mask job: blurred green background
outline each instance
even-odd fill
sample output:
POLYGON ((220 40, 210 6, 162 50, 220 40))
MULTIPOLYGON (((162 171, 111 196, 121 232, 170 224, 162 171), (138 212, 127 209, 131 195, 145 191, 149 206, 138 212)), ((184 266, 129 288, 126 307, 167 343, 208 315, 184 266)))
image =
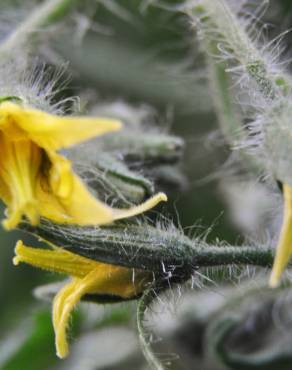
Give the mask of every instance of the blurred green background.
MULTIPOLYGON (((229 152, 218 131, 210 93, 208 89, 204 61, 187 17, 175 10, 181 3, 177 1, 163 1, 156 7, 151 0, 124 0, 116 1, 105 0, 86 2, 71 16, 68 27, 60 27, 49 48, 41 47, 40 52, 52 63, 68 63, 68 74, 71 78, 64 95, 79 95, 86 100, 87 95, 95 94, 98 103, 122 100, 136 106, 147 104, 156 109, 162 129, 184 138, 186 145, 181 167, 189 185, 182 191, 171 193, 168 205, 164 210, 174 222, 185 228, 196 226, 198 235, 208 232, 208 241, 217 239, 240 243, 241 237, 228 218, 228 210, 218 190, 218 172, 228 158, 229 152)), ((12 263, 13 251, 16 240, 23 237, 30 243, 31 239, 18 232, 1 232, 0 307, 0 369, 5 370, 41 370, 57 368, 72 369, 72 363, 60 365, 54 354, 53 334, 50 319, 50 303, 39 303, 33 296, 32 289, 44 283, 58 280, 59 276, 35 270, 25 265, 13 267, 12 263), (34 332, 33 326, 37 322, 38 331, 34 332)), ((292 26, 292 5, 290 0, 272 0, 264 18, 273 25, 267 32, 268 38, 292 26)), ((123 306, 109 314, 103 309, 101 316, 94 324, 104 321, 110 324, 132 321, 127 307, 123 306)), ((287 56, 291 51, 292 38, 289 33, 284 40, 287 46, 287 56)), ((131 366, 137 366, 142 361, 138 354, 131 366)), ((80 329, 77 318, 75 328, 76 334, 80 329)), ((97 368, 111 369, 115 367, 105 365, 97 368)))

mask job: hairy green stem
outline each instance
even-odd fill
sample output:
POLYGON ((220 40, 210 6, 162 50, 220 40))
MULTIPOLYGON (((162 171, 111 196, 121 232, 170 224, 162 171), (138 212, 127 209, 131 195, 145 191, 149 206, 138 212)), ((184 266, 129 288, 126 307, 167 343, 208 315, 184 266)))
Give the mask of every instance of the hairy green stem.
POLYGON ((292 183, 292 178, 290 168, 291 159, 289 155, 292 146, 290 133, 291 99, 292 84, 291 79, 280 66, 274 63, 275 58, 273 49, 277 50, 277 40, 261 45, 251 37, 256 33, 256 21, 244 25, 245 19, 240 14, 240 4, 232 3, 225 0, 196 0, 190 12, 190 16, 194 21, 203 46, 213 64, 215 71, 215 81, 218 85, 216 90, 220 100, 221 116, 224 120, 223 125, 223 130, 227 138, 234 144, 238 142, 253 150, 244 154, 244 159, 251 171, 258 173, 266 170, 275 178, 283 183, 292 183), (240 92, 244 92, 243 96, 250 97, 248 109, 243 109, 246 120, 244 126, 240 129, 227 95, 228 81, 223 77, 223 73, 234 76, 238 79, 240 92))
POLYGON ((141 348, 146 360, 147 360, 149 367, 153 370, 164 370, 164 367, 157 357, 156 357, 151 348, 151 343, 144 324, 144 318, 147 311, 152 302, 155 298, 157 293, 152 289, 146 291, 138 302, 137 309, 137 327, 139 335, 139 339, 141 348))
MULTIPOLYGON (((244 127, 243 120, 236 108, 230 85, 230 77, 226 71, 226 67, 225 65, 214 60, 210 55, 216 53, 216 45, 212 42, 202 42, 206 51, 206 56, 208 67, 209 84, 212 92, 212 96, 219 123, 224 136, 227 142, 232 149, 234 147, 243 140, 247 139, 247 133, 244 127)), ((254 173, 259 173, 260 169, 260 165, 256 157, 248 154, 245 150, 238 151, 240 157, 248 168, 254 173)))
POLYGON ((206 44, 206 50, 209 75, 209 81, 212 93, 212 96, 220 125, 224 135, 231 146, 235 144, 243 133, 243 124, 239 115, 236 111, 234 103, 231 94, 229 81, 229 77, 225 70, 225 66, 221 63, 214 61, 212 57, 208 54, 213 52, 216 48, 213 43, 206 44))
POLYGON ((210 246, 198 239, 190 239, 183 235, 177 230, 165 230, 147 225, 119 224, 115 226, 98 228, 90 227, 80 227, 64 225, 57 225, 42 221, 40 225, 36 227, 26 224, 21 224, 21 229, 25 230, 50 243, 90 259, 106 263, 133 268, 142 269, 163 275, 171 273, 171 277, 176 276, 179 281, 187 280, 195 269, 208 266, 237 265, 250 265, 268 267, 272 265, 274 257, 274 251, 267 247, 239 246, 210 246))
MULTIPOLYGON (((221 47, 216 51, 217 56, 222 56, 222 50, 225 49, 226 54, 229 55, 226 59, 231 59, 238 64, 238 66, 244 70, 255 83, 260 94, 269 101, 275 98, 279 91, 277 87, 277 82, 279 79, 279 73, 275 76, 262 53, 249 37, 231 9, 228 3, 224 0, 198 0, 198 5, 194 6, 191 12, 191 16, 194 16, 197 21, 197 26, 200 31, 203 38, 216 42, 221 47)), ((284 73, 281 77, 285 82, 284 73)))
POLYGON ((20 24, 0 45, 0 56, 9 56, 9 53, 16 49, 20 46, 30 41, 31 36, 36 32, 42 27, 47 26, 54 23, 58 21, 65 16, 77 1, 78 0, 48 0, 36 8, 25 21, 20 24))

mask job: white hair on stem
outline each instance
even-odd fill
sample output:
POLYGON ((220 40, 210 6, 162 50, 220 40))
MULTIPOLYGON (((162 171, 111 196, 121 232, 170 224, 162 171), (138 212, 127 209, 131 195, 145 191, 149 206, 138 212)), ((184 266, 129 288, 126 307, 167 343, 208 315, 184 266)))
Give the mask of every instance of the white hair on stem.
MULTIPOLYGON (((189 15, 195 26, 205 48, 214 64, 221 63, 224 67, 226 74, 231 75, 236 82, 234 86, 240 91, 244 91, 247 98, 242 109, 245 123, 242 128, 245 132, 244 137, 234 147, 249 150, 255 157, 260 158, 260 164, 268 174, 283 182, 292 183, 292 175, 289 164, 292 159, 292 128, 290 119, 292 110, 291 102, 292 88, 291 78, 284 68, 288 61, 281 61, 281 55, 284 49, 280 43, 289 30, 270 41, 265 40, 264 33, 265 24, 258 31, 259 18, 267 7, 268 2, 254 2, 255 6, 251 13, 248 9, 251 3, 247 1, 236 5, 234 1, 222 0, 215 1, 209 0, 196 0, 187 3, 189 15)), ((241 106, 240 95, 236 96, 240 98, 237 103, 241 106)))

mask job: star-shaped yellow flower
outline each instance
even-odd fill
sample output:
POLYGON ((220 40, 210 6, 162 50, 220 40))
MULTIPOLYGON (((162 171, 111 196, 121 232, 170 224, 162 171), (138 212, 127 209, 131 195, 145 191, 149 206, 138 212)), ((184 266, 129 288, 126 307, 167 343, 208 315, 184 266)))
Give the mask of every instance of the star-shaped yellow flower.
POLYGON ((37 224, 40 216, 47 218, 58 223, 75 223, 81 225, 100 225, 109 223, 115 220, 133 216, 151 208, 161 201, 167 200, 165 194, 159 193, 141 205, 127 209, 113 209, 95 198, 87 189, 80 178, 73 172, 70 161, 56 151, 62 148, 66 148, 99 135, 121 129, 121 122, 105 118, 65 117, 53 115, 9 101, 5 101, 0 104, 0 197, 7 206, 7 217, 3 224, 6 229, 12 229, 19 223, 24 215, 33 225, 37 224))
POLYGON ((133 271, 132 269, 101 263, 64 250, 56 247, 54 250, 39 249, 25 246, 20 240, 16 246, 15 252, 16 254, 13 261, 16 266, 19 262, 24 262, 40 268, 70 275, 73 278, 59 292, 54 299, 53 306, 53 324, 55 332, 55 339, 57 355, 61 358, 68 356, 68 345, 66 337, 66 331, 72 311, 75 305, 80 301, 82 297, 88 294, 118 297, 124 299, 129 299, 138 297, 153 280, 152 274, 149 272, 138 270, 133 271))

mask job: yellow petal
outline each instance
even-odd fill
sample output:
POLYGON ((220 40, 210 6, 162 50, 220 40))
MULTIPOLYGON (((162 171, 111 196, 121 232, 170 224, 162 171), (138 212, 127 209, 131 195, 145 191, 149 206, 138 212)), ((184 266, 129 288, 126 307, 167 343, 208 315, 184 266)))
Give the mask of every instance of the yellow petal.
POLYGON ((138 283, 137 286, 133 278, 132 272, 130 269, 114 266, 101 264, 93 270, 85 277, 82 279, 74 278, 71 282, 61 289, 54 299, 53 308, 53 323, 55 331, 55 339, 57 354, 60 358, 66 357, 68 353, 68 346, 66 336, 66 331, 71 313, 74 307, 85 294, 92 294, 96 293, 117 295, 126 298, 132 297, 134 295, 136 296, 145 284, 145 280, 147 276, 146 272, 141 274, 145 279, 137 279, 138 283))
POLYGON ((11 203, 11 195, 10 190, 8 186, 3 180, 0 175, 0 199, 3 200, 4 203, 7 204, 11 203))
POLYGON ((17 265, 20 263, 26 263, 45 270, 52 271, 80 278, 84 277, 100 263, 97 262, 65 250, 61 248, 55 247, 54 250, 34 248, 25 246, 21 240, 19 240, 16 245, 15 250, 15 256, 13 259, 13 264, 17 265))
POLYGON ((87 285, 82 280, 78 279, 73 279, 73 281, 63 287, 56 296, 53 303, 53 324, 55 332, 55 343, 57 356, 61 358, 65 358, 68 354, 68 344, 66 336, 66 331, 70 317, 72 311, 83 295, 86 294, 87 285))
POLYGON ((39 218, 38 207, 38 203, 36 197, 36 188, 37 178, 42 156, 42 152, 36 145, 29 141, 24 139, 16 142, 7 137, 7 135, 0 132, 0 143, 1 153, 0 162, 1 192, 2 198, 8 206, 7 213, 8 217, 3 223, 5 228, 10 229, 14 227, 20 222, 23 215, 27 217, 32 224, 36 224, 39 218), (9 196, 7 192, 9 190, 9 196))
MULTIPOLYGON (((8 219, 3 223, 6 228, 13 228, 20 222, 22 215, 26 215, 31 223, 36 224, 40 215, 58 223, 73 223, 81 225, 101 225, 110 223, 116 220, 134 216, 146 211, 161 201, 166 201, 166 195, 161 192, 140 205, 125 209, 114 209, 97 199, 91 194, 78 176, 73 173, 70 161, 55 152, 57 148, 71 145, 107 131, 119 129, 120 125, 117 121, 67 117, 60 117, 52 115, 33 109, 26 109, 19 105, 11 102, 3 102, 0 106, 0 128, 2 157, 0 175, 10 192, 10 199, 6 196, 8 207, 8 219), (48 159, 48 165, 46 168, 46 155, 48 159)), ((5 191, 5 186, 0 189, 5 191)))
POLYGON ((46 185, 47 180, 46 178, 39 182, 37 192, 40 208, 40 214, 45 217, 55 222, 62 223, 70 223, 82 225, 104 225, 120 219, 131 217, 142 213, 152 208, 160 202, 168 200, 164 193, 157 194, 140 205, 132 207, 128 209, 118 209, 112 208, 97 199, 91 194, 78 176, 72 172, 70 162, 65 158, 58 154, 49 152, 49 155, 52 162, 50 172, 50 186, 46 185))
POLYGON ((140 292, 145 278, 148 282, 151 274, 141 270, 135 270, 134 274, 133 270, 128 268, 107 264, 90 259, 57 247, 52 250, 28 247, 24 245, 22 241, 18 241, 15 248, 15 256, 13 259, 14 266, 20 263, 26 263, 39 268, 72 276, 77 278, 82 279, 94 270, 96 271, 96 277, 98 277, 98 284, 91 287, 87 292, 93 294, 109 294, 125 298, 128 298, 140 292), (99 280, 103 280, 103 284, 99 285, 99 280))
POLYGON ((281 276, 289 261, 290 257, 292 253, 292 187, 286 184, 283 185, 284 207, 284 211, 283 222, 278 243, 276 250, 276 254, 270 278, 270 286, 275 288, 278 284, 281 276))
POLYGON ((59 292, 56 296, 53 303, 53 324, 55 332, 56 350, 59 357, 64 358, 68 353, 68 345, 66 337, 66 331, 71 313, 75 306, 85 294, 97 294, 118 296, 126 299, 134 297, 141 293, 152 280, 152 273, 139 270, 135 271, 124 267, 110 265, 91 260, 59 248, 52 250, 38 249, 25 246, 20 240, 16 246, 15 251, 16 255, 13 260, 14 265, 24 262, 46 270, 69 274, 75 276, 70 283, 66 284, 59 292))
MULTIPOLYGON (((71 182, 72 186, 72 191, 65 197, 61 197, 59 193, 54 194, 54 192, 42 185, 45 181, 39 183, 37 194, 40 204, 40 214, 44 217, 58 223, 67 223, 83 225, 100 225, 110 223, 113 219, 112 209, 98 200, 88 191, 80 178, 76 175, 72 173, 71 174, 67 173, 65 179, 60 180, 60 183, 67 184, 71 182)), ((64 189, 65 185, 61 188, 64 189)))
POLYGON ((121 127, 121 122, 117 120, 105 118, 71 117, 66 117, 49 114, 42 111, 30 108, 25 108, 17 104, 10 102, 4 102, 0 104, 0 129, 10 130, 14 130, 14 137, 24 135, 28 135, 29 138, 43 148, 50 150, 55 150, 68 147, 73 145, 104 134, 108 132, 119 130, 121 127))
POLYGON ((71 162, 64 157, 56 153, 57 152, 48 151, 47 154, 49 157, 51 163, 49 173, 49 181, 51 188, 52 192, 58 197, 64 200, 68 199, 71 195, 74 190, 74 179, 71 162))
POLYGON ((113 209, 113 219, 114 221, 118 220, 135 216, 145 212, 151 209, 156 206, 156 205, 162 201, 167 201, 167 197, 165 193, 160 192, 150 198, 146 201, 137 206, 132 207, 128 209, 113 209))

